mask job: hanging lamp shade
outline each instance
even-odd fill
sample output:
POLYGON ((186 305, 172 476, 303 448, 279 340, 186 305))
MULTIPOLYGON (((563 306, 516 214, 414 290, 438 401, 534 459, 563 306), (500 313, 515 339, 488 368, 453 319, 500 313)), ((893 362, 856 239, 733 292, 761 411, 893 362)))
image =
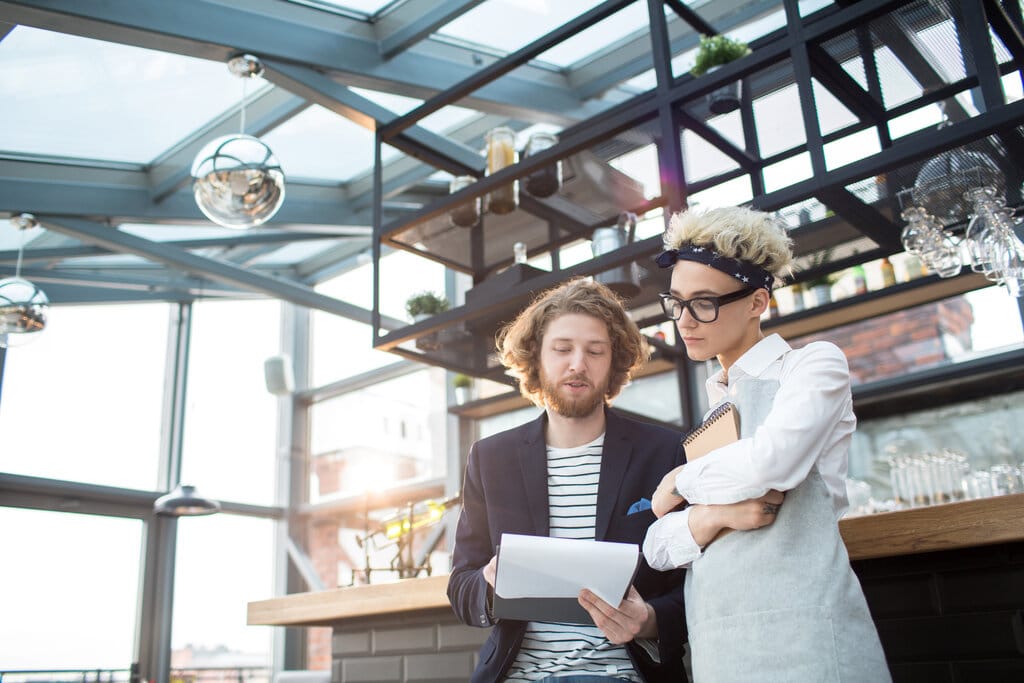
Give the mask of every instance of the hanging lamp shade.
POLYGON ((198 154, 191 169, 195 199, 202 212, 212 221, 225 227, 246 229, 263 224, 277 213, 285 199, 285 180, 283 171, 270 148, 259 139, 248 135, 229 135, 212 140, 198 154))
POLYGON ((0 280, 0 347, 18 346, 33 340, 36 334, 45 328, 49 302, 48 297, 39 287, 21 277, 13 277, 0 280))
POLYGON ((170 492, 158 498, 154 504, 154 513, 170 516, 197 516, 213 514, 219 512, 221 508, 219 502, 202 497, 196 491, 195 486, 180 484, 170 492))
MULTIPOLYGON (((37 333, 45 329, 49 302, 47 295, 36 285, 20 277, 23 248, 21 243, 18 250, 18 263, 14 277, 0 279, 0 348, 5 348, 22 345, 34 339, 37 333)), ((34 214, 22 213, 11 217, 10 222, 17 230, 24 231, 38 227, 39 223, 34 214)))

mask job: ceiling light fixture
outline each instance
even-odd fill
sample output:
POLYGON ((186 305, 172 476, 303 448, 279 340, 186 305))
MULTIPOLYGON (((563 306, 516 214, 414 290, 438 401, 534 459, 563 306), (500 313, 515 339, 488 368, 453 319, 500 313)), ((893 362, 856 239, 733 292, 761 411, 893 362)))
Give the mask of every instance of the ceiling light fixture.
POLYGON ((263 224, 278 212, 285 198, 285 176, 271 149, 258 138, 245 134, 246 85, 249 80, 261 76, 264 70, 261 61, 253 55, 246 54, 234 57, 227 63, 231 73, 242 79, 242 96, 239 134, 220 137, 210 142, 200 150, 193 163, 191 170, 195 200, 202 212, 213 222, 228 228, 247 229, 263 224))
POLYGON ((23 213, 10 218, 10 222, 20 233, 16 270, 14 277, 0 280, 0 347, 5 348, 21 345, 34 339, 36 334, 45 328, 49 302, 47 295, 36 285, 20 277, 24 245, 24 231, 38 227, 39 223, 33 214, 23 213))
POLYGON ((174 516, 197 516, 213 514, 219 512, 221 508, 219 502, 202 497, 197 493, 194 486, 179 484, 170 492, 158 498, 154 504, 154 512, 161 515, 174 516))

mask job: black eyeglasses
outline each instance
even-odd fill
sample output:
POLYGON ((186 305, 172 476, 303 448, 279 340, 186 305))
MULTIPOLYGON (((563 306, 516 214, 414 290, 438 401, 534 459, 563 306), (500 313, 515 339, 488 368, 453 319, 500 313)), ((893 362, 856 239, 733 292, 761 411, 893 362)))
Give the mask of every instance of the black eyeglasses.
POLYGON ((660 293, 662 307, 665 314, 670 320, 680 320, 683 310, 685 307, 694 319, 702 323, 711 323, 717 320, 720 306, 742 299, 757 290, 750 288, 745 288, 737 291, 719 296, 705 296, 695 297, 687 300, 681 299, 667 292, 660 293))

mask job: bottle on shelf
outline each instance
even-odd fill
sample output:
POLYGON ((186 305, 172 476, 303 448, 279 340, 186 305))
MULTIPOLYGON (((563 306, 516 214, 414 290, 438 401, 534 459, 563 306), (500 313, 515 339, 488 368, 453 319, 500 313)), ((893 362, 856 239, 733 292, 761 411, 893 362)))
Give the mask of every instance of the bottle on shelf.
POLYGON ((515 242, 513 246, 514 262, 516 264, 525 264, 527 261, 527 248, 525 242, 515 242))
MULTIPOLYGON (((510 127, 502 126, 491 130, 486 134, 487 164, 487 174, 490 175, 517 163, 517 154, 515 148, 515 133, 510 127)), ((495 214, 505 214, 510 213, 516 209, 518 204, 518 181, 514 181, 494 189, 488 195, 488 209, 495 214)))
MULTIPOLYGON (((467 228, 471 228, 478 222, 480 215, 481 199, 478 197, 451 209, 449 216, 451 223, 455 226, 467 228)), ((456 176, 450 182, 450 188, 449 192, 453 194, 458 191, 474 183, 477 179, 472 176, 456 176)))
POLYGON ((896 278, 894 268, 888 257, 884 257, 881 261, 879 266, 883 287, 887 288, 896 284, 896 278))
POLYGON ((863 265, 859 264, 851 268, 853 291, 853 295, 860 295, 868 293, 866 274, 863 265))
POLYGON ((805 306, 804 299, 804 289, 802 283, 796 283, 791 285, 790 290, 792 298, 792 312, 798 312, 804 310, 805 306))
MULTIPOLYGON (((560 189, 562 182, 562 170, 560 160, 534 171, 525 180, 526 191, 533 196, 544 198, 552 196, 560 189)), ((530 137, 521 156, 525 159, 557 144, 558 139, 553 133, 545 132, 535 132, 530 137)))

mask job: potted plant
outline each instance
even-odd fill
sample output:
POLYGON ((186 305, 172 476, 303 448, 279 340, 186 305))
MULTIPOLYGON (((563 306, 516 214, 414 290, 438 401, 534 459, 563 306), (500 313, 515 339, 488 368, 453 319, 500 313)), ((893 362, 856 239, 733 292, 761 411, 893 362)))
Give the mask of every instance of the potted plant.
MULTIPOLYGON (((750 53, 750 48, 746 43, 732 39, 723 35, 701 36, 700 43, 691 73, 695 77, 711 72, 750 53)), ((708 94, 708 110, 717 115, 731 112, 739 108, 741 82, 738 80, 708 94)))
MULTIPOLYGON (((831 302, 831 288, 834 281, 832 274, 824 274, 816 277, 806 282, 804 288, 804 292, 810 292, 813 299, 808 306, 819 306, 831 302)), ((828 248, 812 256, 807 270, 814 270, 822 268, 829 262, 832 253, 832 249, 828 248)))
POLYGON ((424 291, 412 295, 407 300, 405 305, 407 313, 414 322, 419 322, 426 318, 448 310, 450 306, 448 300, 444 297, 429 291, 424 291))
POLYGON ((455 393, 455 397, 457 405, 461 405, 469 400, 472 386, 472 378, 462 373, 458 373, 453 376, 452 381, 455 393))
MULTIPOLYGON (((449 309, 449 303, 446 298, 429 291, 424 291, 412 295, 406 301, 406 311, 414 323, 418 322, 449 309)), ((430 332, 416 338, 415 344, 417 348, 426 351, 431 351, 439 348, 438 336, 436 332, 430 332)))

